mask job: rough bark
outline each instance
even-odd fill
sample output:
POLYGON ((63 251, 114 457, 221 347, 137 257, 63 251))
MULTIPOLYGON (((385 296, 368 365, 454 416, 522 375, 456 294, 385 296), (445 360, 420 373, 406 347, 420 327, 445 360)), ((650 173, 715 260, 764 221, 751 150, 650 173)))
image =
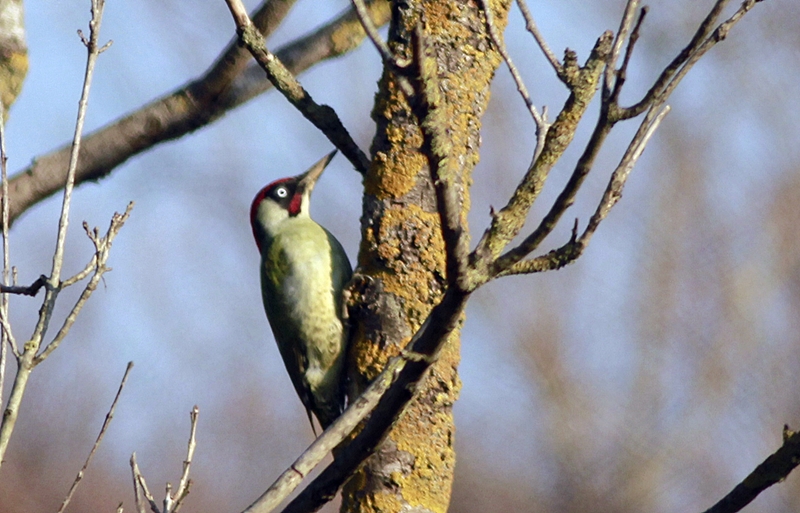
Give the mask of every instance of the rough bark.
MULTIPOLYGON (((381 371, 387 360, 402 349, 441 298, 446 285, 445 254, 439 215, 425 155, 420 151, 423 140, 419 124, 391 69, 383 74, 373 113, 377 130, 372 146, 373 162, 366 177, 359 258, 360 274, 351 303, 365 305, 350 313, 355 332, 351 353, 351 398, 381 371)), ((446 511, 449 504, 455 461, 452 407, 459 393, 460 381, 457 372, 460 344, 457 332, 446 345, 421 390, 383 444, 343 489, 342 511, 446 511)), ((479 158, 481 117, 488 102, 490 82, 500 60, 487 35, 485 19, 477 3, 452 0, 425 0, 417 2, 394 2, 389 37, 389 48, 399 57, 412 58, 412 32, 420 25, 427 49, 438 65, 442 105, 448 114, 453 159, 458 159, 463 173, 460 179, 464 213, 469 207, 470 174, 479 158)), ((499 29, 505 28, 510 1, 500 0, 491 3, 499 29)))

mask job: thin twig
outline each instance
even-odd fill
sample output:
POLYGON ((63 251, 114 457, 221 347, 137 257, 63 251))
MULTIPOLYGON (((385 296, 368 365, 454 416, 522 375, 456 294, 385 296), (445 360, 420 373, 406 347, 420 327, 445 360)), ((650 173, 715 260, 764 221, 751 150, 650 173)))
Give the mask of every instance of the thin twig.
MULTIPOLYGON (((528 170, 506 205, 497 212, 493 212, 490 226, 484 233, 470 257, 470 281, 478 285, 486 282, 503 269, 496 267, 497 259, 505 248, 521 231, 531 207, 542 191, 550 171, 573 140, 578 123, 586 111, 595 93, 610 50, 613 36, 610 32, 605 32, 597 41, 584 66, 570 72, 571 77, 568 83, 571 93, 560 112, 549 129, 541 156, 528 170)), ((579 175, 589 170, 582 168, 573 172, 572 187, 580 184, 582 180, 579 175)), ((552 226, 547 225, 540 228, 540 235, 546 230, 552 230, 552 226)), ((520 254, 514 262, 504 262, 504 264, 512 264, 526 255, 520 254)), ((568 205, 572 198, 565 197, 561 199, 568 205)), ((592 140, 605 136, 601 134, 594 134, 592 140)), ((542 223, 547 224, 545 219, 542 223)))
POLYGON ((625 7, 622 18, 612 46, 612 50, 608 57, 607 65, 604 73, 603 86, 603 96, 607 97, 611 95, 613 89, 616 76, 616 66, 623 46, 634 21, 634 16, 638 6, 639 0, 628 0, 625 7))
MULTIPOLYGON (((1 202, 2 216, 3 261, 2 286, 9 286, 10 270, 10 261, 8 231, 9 207, 8 195, 9 191, 7 171, 7 159, 5 141, 5 121, 3 112, 5 109, 5 105, 0 105, 0 169, 2 184, 2 198, 1 202)), ((2 324, 0 336, 0 407, 2 407, 4 394, 5 372, 7 360, 8 347, 13 348, 14 354, 18 354, 18 352, 9 320, 9 299, 7 294, 3 293, 0 297, 0 323, 2 324)))
POLYGON ((115 213, 112 217, 110 224, 105 236, 100 237, 98 229, 89 230, 87 223, 83 223, 84 229, 95 246, 95 253, 93 260, 96 264, 93 275, 82 291, 78 299, 64 321, 58 332, 50 343, 33 359, 33 364, 37 365, 46 359, 59 345, 67 335, 83 307, 94 291, 105 273, 110 270, 106 265, 110 252, 112 242, 129 217, 135 203, 130 202, 123 214, 115 213))
POLYGON ((580 237, 579 241, 585 246, 601 221, 607 216, 611 209, 621 198, 623 188, 632 170, 654 133, 670 110, 669 105, 659 109, 651 109, 652 115, 645 118, 630 143, 617 167, 613 172, 596 211, 591 218, 584 233, 580 237))
POLYGON ((52 271, 50 277, 50 285, 58 288, 63 264, 64 247, 70 212, 72 192, 74 187, 75 177, 82 139, 90 89, 92 82, 96 60, 101 52, 105 50, 110 42, 102 47, 97 47, 105 0, 92 0, 92 19, 90 23, 90 35, 88 40, 81 37, 87 49, 88 55, 82 94, 79 103, 78 115, 74 133, 72 149, 59 222, 56 249, 53 259, 52 271))
MULTIPOLYGON (((609 183, 596 209, 587 226, 578 238, 576 219, 570 240, 566 244, 543 255, 529 259, 515 261, 510 257, 521 258, 519 255, 530 249, 529 254, 548 233, 539 231, 545 226, 554 226, 558 219, 542 224, 525 242, 499 259, 496 265, 497 277, 542 272, 559 269, 577 260, 583 253, 601 221, 605 219, 611 209, 621 197, 622 191, 629 175, 658 126, 669 111, 669 107, 665 107, 643 121, 617 167, 612 173, 609 183)), ((549 218, 555 212, 563 212, 562 207, 556 207, 547 214, 549 218)))
POLYGON ((192 482, 189 477, 191 465, 196 447, 196 439, 197 423, 199 415, 199 408, 195 405, 190 413, 191 426, 187 449, 187 456, 183 463, 182 473, 177 491, 173 495, 171 482, 166 483, 165 495, 163 501, 163 510, 159 508, 147 486, 146 481, 137 464, 135 451, 132 455, 130 462, 132 471, 136 506, 138 512, 143 513, 145 508, 143 499, 146 499, 153 513, 177 513, 190 490, 192 482))
POLYGON ((387 45, 379 35, 366 6, 362 0, 351 0, 353 7, 360 22, 366 34, 376 48, 384 63, 387 67, 395 72, 397 76, 397 83, 403 92, 407 97, 411 97, 414 93, 413 88, 405 75, 405 70, 412 62, 402 58, 393 54, 387 45))
POLYGON ((187 456, 183 464, 183 469, 178 488, 174 497, 170 497, 170 494, 166 495, 170 498, 171 504, 170 508, 165 508, 165 513, 177 513, 181 506, 184 500, 188 496, 192 482, 189 478, 190 470, 196 446, 196 437, 197 423, 199 415, 199 409, 196 404, 190 413, 191 426, 187 449, 187 456))
POLYGON ((610 101, 616 104, 618 104, 620 94, 623 86, 627 78, 627 72, 631 57, 640 34, 642 25, 649 10, 648 6, 644 6, 640 10, 639 16, 630 34, 621 66, 616 72, 616 77, 614 81, 612 90, 610 94, 610 101))
POLYGON ((383 61, 394 68, 405 68, 409 63, 407 62, 401 62, 391 51, 386 43, 378 33, 377 29, 372 20, 368 10, 363 0, 351 0, 352 4, 365 32, 381 56, 383 61))
POLYGON ((693 65, 703 55, 721 39, 715 36, 712 32, 719 32, 724 25, 724 33, 760 0, 746 0, 734 14, 724 23, 714 28, 715 23, 730 0, 718 0, 702 22, 690 41, 662 72, 658 78, 640 101, 627 108, 620 108, 619 119, 628 119, 639 115, 649 109, 655 100, 660 97, 665 101, 683 77, 693 65))
POLYGON ((138 513, 145 513, 145 505, 142 499, 146 500, 152 513, 160 513, 158 506, 148 488, 145 479, 138 466, 135 452, 131 455, 130 463, 134 482, 135 502, 138 513))
POLYGON ((61 282, 61 287, 65 288, 85 279, 97 267, 97 254, 95 253, 92 258, 81 271, 69 278, 61 282))
POLYGON ((545 140, 549 126, 544 116, 539 113, 529 94, 521 75, 513 62, 502 37, 499 33, 495 24, 493 14, 489 5, 488 0, 480 0, 481 7, 485 15, 487 28, 489 34, 498 51, 504 60, 515 83, 518 91, 522 97, 530 114, 534 120, 535 128, 536 142, 533 153, 532 162, 536 160, 544 147, 545 140))
POLYGON ((133 367, 133 361, 128 363, 117 392, 114 398, 111 406, 105 418, 98 436, 82 468, 78 473, 57 513, 62 513, 69 503, 83 477, 107 430, 114 416, 115 409, 130 372, 133 367))
MULTIPOLYGON (((725 4, 725 0, 719 0, 705 19, 687 47, 668 65, 641 103, 627 109, 619 106, 617 101, 631 55, 647 10, 643 8, 630 36, 620 75, 612 76, 608 74, 617 61, 608 56, 605 68, 601 112, 592 135, 567 184, 538 226, 521 244, 494 259, 488 271, 488 277, 539 271, 559 268, 579 257, 597 227, 620 197, 626 180, 649 139, 669 109, 663 106, 667 99, 695 63, 714 45, 725 38, 730 29, 759 0, 746 0, 732 16, 715 28, 714 24, 725 4), (615 124, 642 112, 646 108, 648 112, 614 172, 595 213, 580 238, 544 255, 530 260, 523 260, 530 252, 534 251, 546 236, 550 234, 566 210, 571 206, 580 187, 591 169, 600 148, 615 124)), ((490 254, 487 250, 504 210, 493 216, 492 224, 470 259, 475 265, 475 280, 485 279, 486 274, 481 274, 480 264, 487 261, 490 254)), ((627 5, 619 33, 626 34, 634 22, 632 10, 637 2, 630 1, 627 5)), ((616 52, 621 52, 623 37, 616 37, 615 43, 616 52)))
POLYGON ((533 36, 539 47, 548 61, 551 65, 559 78, 561 78, 564 70, 560 61, 552 51, 538 28, 530 11, 525 1, 523 0, 517 0, 517 4, 526 22, 526 28, 533 36))

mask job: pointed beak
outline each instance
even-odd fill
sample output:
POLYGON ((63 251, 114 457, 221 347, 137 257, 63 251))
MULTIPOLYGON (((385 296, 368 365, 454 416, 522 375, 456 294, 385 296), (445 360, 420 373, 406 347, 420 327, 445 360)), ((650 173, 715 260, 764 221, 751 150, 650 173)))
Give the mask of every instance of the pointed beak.
POLYGON ((316 182, 337 152, 339 150, 335 150, 324 157, 316 163, 304 173, 298 177, 299 181, 298 183, 303 195, 310 195, 314 187, 316 182))

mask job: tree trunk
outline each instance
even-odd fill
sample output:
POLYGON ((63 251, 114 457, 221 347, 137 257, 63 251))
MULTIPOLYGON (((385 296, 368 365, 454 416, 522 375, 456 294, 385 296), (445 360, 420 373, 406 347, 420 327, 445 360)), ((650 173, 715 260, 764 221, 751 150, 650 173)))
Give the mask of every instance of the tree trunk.
MULTIPOLYGON (((383 368, 388 359, 403 348, 442 297, 445 283, 445 254, 436 204, 426 157, 421 153, 422 131, 391 71, 384 71, 372 116, 377 125, 372 148, 372 164, 365 181, 358 283, 350 303, 360 305, 350 313, 355 332, 351 352, 351 397, 359 393, 383 368)), ((379 450, 343 489, 342 511, 399 511, 412 508, 418 511, 445 512, 449 504, 455 465, 453 407, 460 388, 457 367, 460 356, 459 335, 453 334, 417 395, 379 450)), ((501 60, 490 40, 480 3, 451 0, 393 1, 389 46, 397 57, 412 58, 412 34, 419 23, 429 56, 437 61, 442 107, 448 114, 452 156, 461 164, 462 206, 465 216, 468 208, 471 172, 479 158, 481 116, 488 102, 491 79, 501 60)), ((510 0, 490 1, 498 31, 505 28, 510 0)))

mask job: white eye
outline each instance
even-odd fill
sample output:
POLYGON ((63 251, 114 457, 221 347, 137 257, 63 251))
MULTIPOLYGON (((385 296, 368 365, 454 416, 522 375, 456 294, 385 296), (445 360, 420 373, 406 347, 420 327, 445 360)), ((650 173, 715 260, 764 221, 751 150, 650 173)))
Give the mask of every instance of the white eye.
POLYGON ((275 195, 279 198, 285 198, 288 196, 288 192, 286 188, 284 187, 278 187, 275 191, 275 195))

